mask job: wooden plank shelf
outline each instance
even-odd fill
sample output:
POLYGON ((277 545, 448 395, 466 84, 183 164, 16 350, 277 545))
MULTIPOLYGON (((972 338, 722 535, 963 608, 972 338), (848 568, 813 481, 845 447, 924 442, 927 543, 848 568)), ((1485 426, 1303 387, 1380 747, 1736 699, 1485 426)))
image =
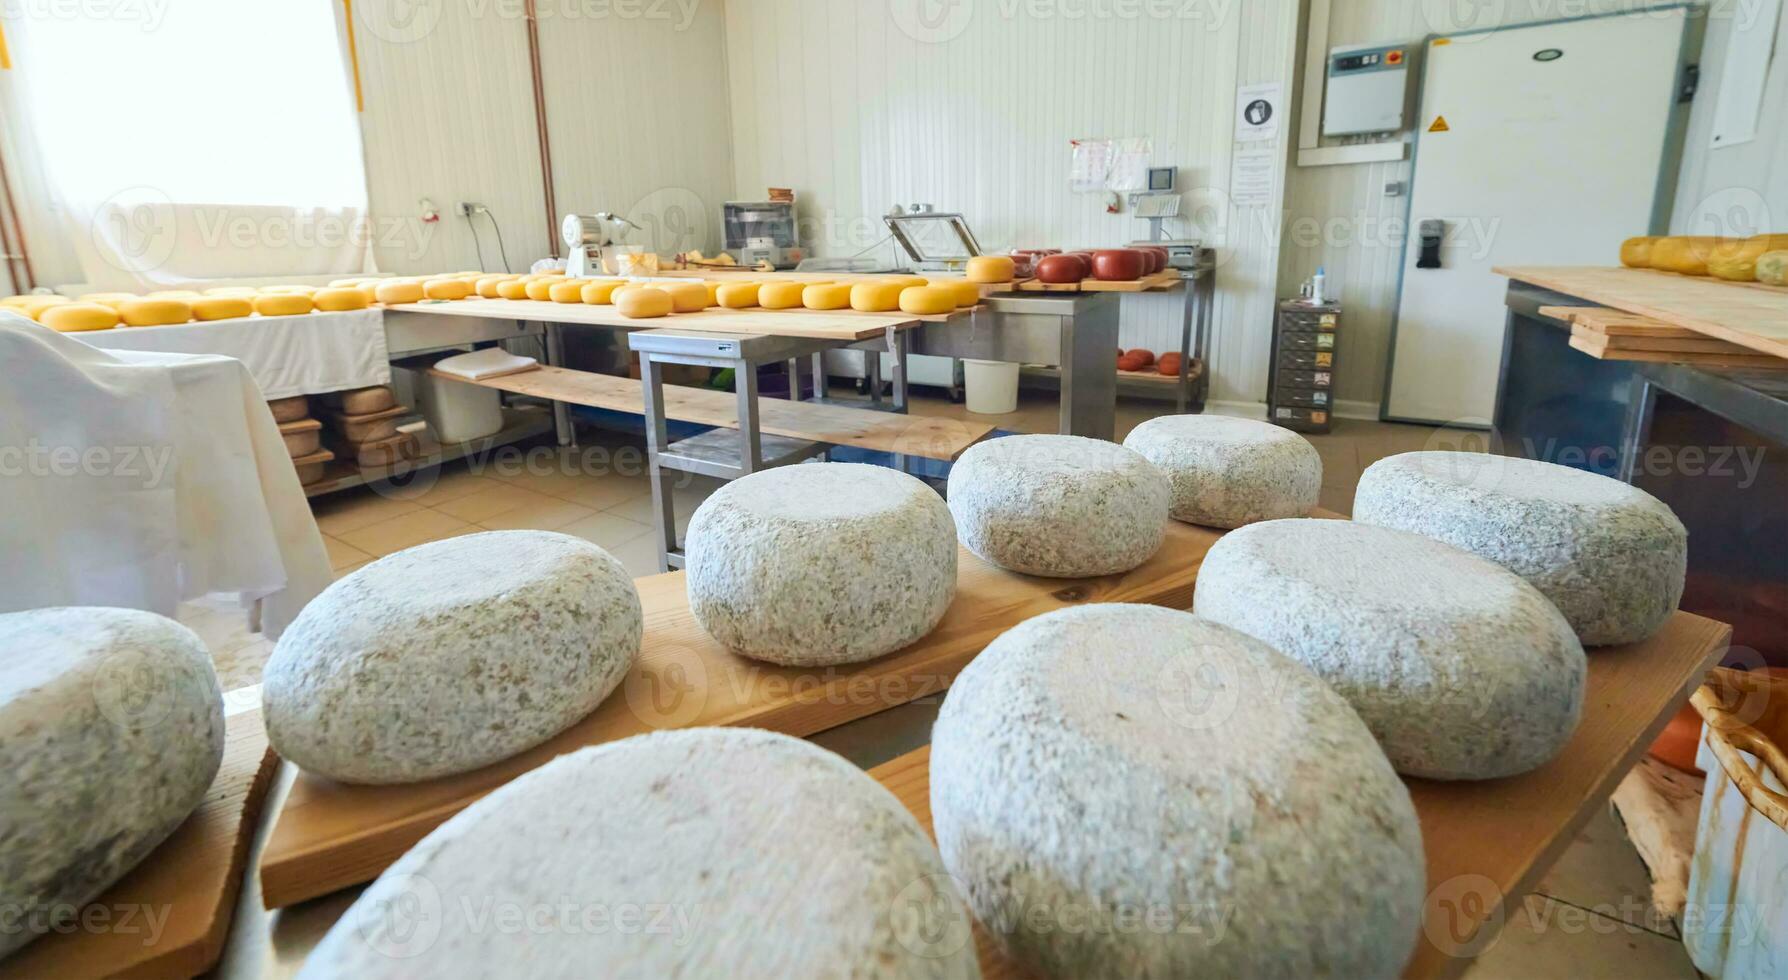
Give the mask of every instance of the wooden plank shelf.
MULTIPOLYGON (((452 301, 439 300, 397 305, 389 309, 415 313, 533 321, 639 330, 671 327, 733 334, 796 337, 852 343, 882 336, 888 328, 914 329, 923 319, 907 313, 864 313, 856 311, 799 311, 802 315, 786 315, 794 311, 776 311, 757 308, 738 310, 711 307, 703 311, 650 318, 630 318, 622 315, 615 306, 528 300, 468 299, 452 301)), ((941 315, 946 319, 957 314, 941 315)))
MULTIPOLYGON (((1494 273, 1627 313, 1635 314, 1731 343, 1753 353, 1788 359, 1788 290, 1744 288, 1749 285, 1708 278, 1671 275, 1648 270, 1619 267, 1522 267, 1495 267, 1494 273)), ((1638 357, 1623 359, 1668 360, 1672 358, 1638 357)))
POLYGON ((1548 306, 1539 308, 1540 315, 1571 322, 1570 346, 1599 359, 1665 363, 1680 363, 1704 367, 1762 370, 1788 370, 1788 360, 1758 353, 1750 349, 1654 318, 1601 307, 1574 307, 1548 306))
POLYGON ((1032 292, 1123 292, 1168 291, 1183 286, 1184 280, 1176 270, 1164 270, 1136 280, 1110 281, 1088 278, 1075 283, 1045 283, 1034 280, 1027 280, 1016 285, 1016 290, 1032 292))
MULTIPOLYGON (((761 432, 804 441, 952 461, 992 431, 992 425, 961 420, 873 411, 782 399, 759 398, 758 405, 761 432)), ((635 414, 644 414, 642 382, 636 380, 542 365, 536 370, 474 382, 433 371, 438 376, 527 396, 635 414)), ((664 412, 668 419, 727 428, 739 428, 737 399, 734 393, 668 384, 664 386, 664 412)))
MULTIPOLYGON (((1732 631, 1725 624, 1679 611, 1650 640, 1622 647, 1591 649, 1583 714, 1575 734, 1556 758, 1538 769, 1519 776, 1487 781, 1441 781, 1405 778, 1422 828, 1428 895, 1424 926, 1403 976, 1410 978, 1453 978, 1463 974, 1587 823, 1726 649, 1732 631)), ((915 816, 930 834, 929 746, 870 770, 915 816)), ((1015 980, 1031 976, 1004 954, 977 921, 971 930, 985 980, 1015 980)))
POLYGON ((784 668, 738 657, 725 650, 697 624, 688 604, 682 571, 636 579, 645 617, 645 640, 639 659, 618 690, 588 716, 538 747, 474 772, 410 785, 354 786, 299 772, 268 837, 259 870, 266 907, 282 907, 372 879, 436 826, 497 787, 567 752, 649 731, 708 725, 750 726, 805 736, 945 690, 962 668, 1000 633, 1035 615, 1084 603, 1131 602, 1189 609, 1201 559, 1221 534, 1215 530, 1169 521, 1163 546, 1142 566, 1122 574, 1086 579, 1055 579, 1026 576, 999 569, 960 549, 956 599, 934 631, 905 649, 865 664, 826 668, 784 668))

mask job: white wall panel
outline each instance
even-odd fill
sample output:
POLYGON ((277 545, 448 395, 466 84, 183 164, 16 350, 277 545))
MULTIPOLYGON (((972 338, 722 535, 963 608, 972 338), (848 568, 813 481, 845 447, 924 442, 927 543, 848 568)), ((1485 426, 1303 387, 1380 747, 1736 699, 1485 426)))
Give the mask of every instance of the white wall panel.
MULTIPOLYGON (((1078 137, 1151 137, 1154 163, 1178 165, 1188 213, 1201 203, 1227 201, 1236 81, 1289 81, 1295 2, 1098 5, 1074 0, 993 0, 949 5, 811 0, 736 0, 726 5, 737 193, 749 197, 772 185, 796 188, 807 242, 818 255, 843 256, 874 248, 893 259, 880 216, 894 203, 925 202, 966 213, 984 247, 1114 245, 1145 235, 1146 225, 1126 214, 1107 215, 1100 195, 1072 193, 1068 187, 1069 140, 1078 137), (929 28, 912 17, 922 7, 942 18, 929 28)), ((1182 220, 1176 234, 1202 234, 1223 256, 1211 351, 1217 399, 1259 400, 1265 388, 1265 347, 1277 262, 1276 245, 1249 215, 1231 216, 1225 203, 1201 224, 1182 220)), ((1125 299, 1123 343, 1160 350, 1177 346, 1180 305, 1174 296, 1125 299)))

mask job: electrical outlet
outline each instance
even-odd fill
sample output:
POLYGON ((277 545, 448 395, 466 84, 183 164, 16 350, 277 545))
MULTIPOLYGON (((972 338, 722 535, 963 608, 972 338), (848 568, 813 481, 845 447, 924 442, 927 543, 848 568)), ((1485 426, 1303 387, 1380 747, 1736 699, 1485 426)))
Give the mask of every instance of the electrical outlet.
POLYGON ((488 209, 483 205, 479 203, 462 201, 457 205, 458 211, 461 215, 469 217, 475 213, 487 212, 488 209))

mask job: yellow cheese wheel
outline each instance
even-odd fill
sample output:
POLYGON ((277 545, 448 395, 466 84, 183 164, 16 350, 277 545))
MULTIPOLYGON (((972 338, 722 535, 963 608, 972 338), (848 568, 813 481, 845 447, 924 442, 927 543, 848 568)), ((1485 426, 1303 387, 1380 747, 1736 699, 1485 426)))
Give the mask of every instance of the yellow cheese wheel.
POLYGON ((1707 260, 1723 240, 1710 236, 1670 236, 1661 238, 1652 244, 1649 259, 1652 268, 1694 276, 1708 275, 1707 260))
POLYGON ((835 310, 849 307, 853 288, 850 283, 825 283, 806 286, 801 294, 804 308, 816 310, 835 310))
POLYGON ((584 280, 578 279, 569 279, 553 282, 548 289, 548 297, 553 303, 582 303, 582 287, 588 283, 584 280))
POLYGON ((423 284, 414 282, 388 281, 377 285, 375 295, 378 302, 389 305, 418 302, 424 298, 425 292, 423 284))
POLYGON ((366 277, 356 277, 352 278, 339 279, 331 281, 328 285, 329 288, 346 288, 357 287, 371 280, 366 277))
POLYGON ((591 305, 607 305, 611 303, 613 293, 627 285, 627 281, 620 279, 595 279, 584 283, 580 291, 580 297, 583 303, 591 305))
MULTIPOLYGON (((307 314, 312 311, 314 304, 312 296, 301 294, 272 294, 255 297, 253 301, 254 311, 262 316, 283 316, 307 314)), ((358 299, 358 292, 352 294, 358 299)))
POLYGON ((560 277, 544 277, 528 282, 525 287, 525 294, 527 299, 541 301, 550 301, 550 290, 555 283, 563 281, 566 277, 560 277))
POLYGON ((760 284, 755 282, 733 282, 724 284, 716 291, 716 299, 719 306, 732 309, 743 309, 758 305, 759 300, 760 284))
POLYGON ((910 286, 900 291, 898 299, 899 308, 905 312, 918 315, 931 315, 949 313, 956 308, 955 298, 950 290, 941 287, 925 286, 910 286))
POLYGON ((202 298, 203 294, 192 290, 165 290, 148 293, 146 298, 155 299, 175 299, 189 302, 202 298))
POLYGON ((497 293, 500 298, 510 300, 524 300, 528 298, 527 291, 530 281, 525 279, 519 279, 500 282, 497 287, 497 293))
POLYGON ((709 295, 708 302, 708 306, 715 306, 719 305, 718 294, 719 290, 725 283, 718 280, 709 280, 704 282, 704 285, 707 290, 709 295))
POLYGON ((121 305, 119 312, 124 325, 135 327, 182 324, 193 318, 192 306, 185 300, 171 299, 143 298, 127 302, 121 305))
POLYGON ((922 286, 928 285, 928 280, 923 277, 915 276, 896 276, 884 281, 898 283, 904 288, 922 286))
MULTIPOLYGON (((252 293, 258 295, 313 295, 317 288, 313 286, 300 284, 280 284, 262 287, 252 293)), ((214 293, 207 291, 207 295, 243 295, 245 294, 232 292, 214 293)))
POLYGON ((617 310, 624 316, 632 318, 645 318, 666 316, 672 312, 674 304, 671 294, 662 289, 645 286, 627 286, 614 291, 612 298, 617 310))
POLYGON ((86 294, 78 298, 78 302, 89 303, 96 303, 110 307, 115 310, 124 302, 140 298, 136 294, 117 292, 102 292, 86 294))
POLYGON ((1620 261, 1623 266, 1635 268, 1650 268, 1650 254, 1652 245, 1658 240, 1658 236, 1641 236, 1626 239, 1620 246, 1620 261))
POLYGON ((311 298, 317 310, 329 312, 365 309, 371 303, 362 288, 333 288, 320 290, 311 298))
POLYGON ((704 282, 684 282, 671 284, 661 287, 672 296, 673 310, 678 313, 697 312, 707 308, 709 304, 709 292, 704 282))
POLYGON ((104 304, 84 302, 74 302, 52 306, 43 312, 41 321, 45 326, 60 332, 79 332, 110 329, 118 325, 120 318, 116 309, 104 304))
POLYGON ((974 306, 981 302, 980 284, 964 279, 933 279, 927 281, 930 286, 949 291, 957 308, 965 308, 974 306))
POLYGON ((1012 281, 1015 273, 1015 264, 1009 256, 977 256, 970 258, 966 268, 966 277, 969 281, 979 283, 1003 283, 1012 281))
POLYGON ((903 286, 899 281, 863 281, 853 284, 849 295, 851 309, 866 312, 882 312, 893 311, 899 307, 900 296, 903 286))
POLYGON ((371 280, 361 284, 356 287, 352 287, 362 294, 367 304, 371 304, 377 302, 376 292, 378 287, 384 283, 384 280, 371 280))
POLYGON ((66 297, 58 295, 36 295, 31 297, 25 302, 15 307, 16 311, 34 320, 41 322, 43 313, 53 307, 67 304, 73 302, 66 297))
POLYGON ((764 309, 783 309, 801 307, 802 297, 807 284, 797 281, 776 281, 764 283, 759 289, 758 302, 764 309))
POLYGON ((474 289, 478 296, 489 299, 499 298, 498 287, 501 283, 512 280, 518 277, 508 275, 481 276, 474 285, 474 289))
POLYGON ((458 300, 463 299, 472 294, 472 287, 462 280, 458 279, 432 279, 423 284, 424 298, 438 300, 458 300))
POLYGON ((203 296, 254 296, 260 291, 253 287, 239 286, 226 286, 224 287, 214 287, 203 290, 203 296))
POLYGON ((251 316, 255 309, 253 300, 243 297, 202 297, 190 303, 194 318, 203 321, 211 321, 251 316))
POLYGON ((16 294, 0 300, 0 308, 9 309, 13 309, 18 307, 29 301, 34 297, 30 294, 16 294))

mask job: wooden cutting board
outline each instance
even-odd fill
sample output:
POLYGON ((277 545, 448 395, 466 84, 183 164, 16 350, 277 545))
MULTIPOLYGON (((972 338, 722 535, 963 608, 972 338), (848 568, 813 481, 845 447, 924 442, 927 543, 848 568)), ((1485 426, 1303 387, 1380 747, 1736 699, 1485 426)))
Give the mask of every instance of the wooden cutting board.
MULTIPOLYGON (((1535 771, 1501 780, 1457 782, 1406 779, 1420 821, 1427 864, 1428 902, 1422 934, 1403 975, 1409 978, 1458 978, 1494 942, 1506 921, 1641 756, 1671 716, 1725 652, 1732 631, 1727 625, 1679 611, 1650 640, 1622 647, 1592 649, 1582 719, 1572 739, 1555 759, 1535 771)), ((932 832, 929 781, 929 746, 870 770, 932 832)), ((977 922, 972 932, 984 980, 1015 980, 1031 976, 1004 955, 977 922)))
POLYGON ((957 597, 936 630, 906 649, 860 666, 810 669, 774 667, 729 654, 702 630, 689 610, 682 571, 636 579, 645 614, 645 643, 638 662, 619 689, 586 718, 537 748, 471 773, 403 786, 350 786, 301 772, 295 780, 264 848, 259 874, 266 907, 281 907, 370 880, 439 824, 492 790, 558 756, 577 749, 659 729, 715 725, 751 726, 805 736, 944 690, 960 669, 999 634, 1031 616, 1086 602, 1134 602, 1190 609, 1197 570, 1219 531, 1169 521, 1164 544, 1147 563, 1127 573, 1090 579, 1048 579, 1005 572, 961 550, 957 597))
POLYGON ((140 864, 83 911, 83 915, 107 913, 109 925, 105 930, 45 935, 0 963, 0 975, 19 977, 192 977, 210 970, 220 956, 236 904, 249 849, 274 769, 275 756, 269 750, 260 711, 253 708, 227 717, 225 753, 217 776, 199 808, 140 864))
POLYGON ((906 313, 877 314, 852 311, 800 311, 801 315, 762 309, 737 310, 717 308, 653 318, 628 318, 611 305, 590 305, 528 300, 468 299, 455 301, 431 301, 394 305, 390 309, 416 313, 537 321, 643 330, 665 328, 691 329, 732 334, 810 338, 848 343, 879 337, 889 328, 909 329, 917 326, 921 319, 906 313))
POLYGON ((1650 317, 1776 357, 1788 358, 1788 291, 1749 289, 1739 284, 1699 277, 1661 275, 1653 271, 1614 267, 1496 267, 1495 273, 1609 307, 1650 317))

